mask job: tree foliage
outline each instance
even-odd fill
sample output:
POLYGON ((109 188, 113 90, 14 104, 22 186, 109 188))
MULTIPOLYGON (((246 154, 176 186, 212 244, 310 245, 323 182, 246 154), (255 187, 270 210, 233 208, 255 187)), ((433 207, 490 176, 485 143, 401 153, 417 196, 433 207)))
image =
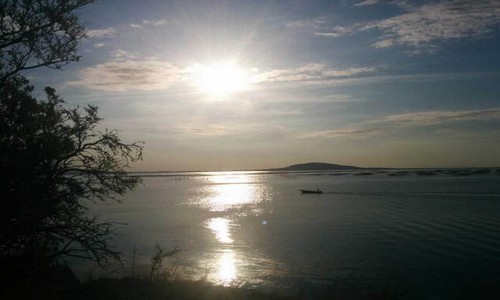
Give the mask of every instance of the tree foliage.
POLYGON ((83 26, 79 23, 75 11, 93 0, 0 0, 0 202, 0 258, 25 257, 34 260, 33 264, 51 264, 67 256, 92 259, 101 264, 111 258, 118 258, 118 253, 110 247, 109 240, 113 234, 113 224, 107 221, 101 221, 88 213, 89 201, 119 201, 119 197, 138 183, 138 178, 128 176, 125 171, 132 162, 142 158, 142 145, 138 142, 129 144, 122 142, 115 130, 99 129, 98 108, 92 105, 69 108, 50 86, 45 89, 46 99, 38 100, 33 95, 33 88, 23 75, 23 71, 44 66, 58 68, 72 61, 78 61, 77 45, 85 35, 83 26))
POLYGON ((87 207, 81 200, 99 201, 118 200, 117 196, 136 186, 138 178, 128 176, 125 171, 129 164, 142 157, 142 148, 140 143, 127 144, 122 142, 115 131, 99 131, 97 127, 100 120, 96 106, 65 108, 63 101, 52 88, 46 88, 47 100, 39 101, 30 95, 32 88, 20 80, 2 88, 0 111, 0 151, 1 185, 0 196, 2 200, 0 242, 0 253, 5 256, 16 255, 28 251, 42 251, 45 258, 54 261, 64 256, 69 256, 94 259, 98 262, 105 261, 108 257, 117 255, 106 243, 112 232, 110 222, 101 223, 94 217, 86 214, 87 207))
POLYGON ((79 22, 74 11, 94 1, 92 0, 0 0, 0 83, 5 81, 9 77, 23 71, 43 66, 58 68, 72 61, 76 61, 80 58, 77 52, 78 43, 85 35, 84 27, 79 22))

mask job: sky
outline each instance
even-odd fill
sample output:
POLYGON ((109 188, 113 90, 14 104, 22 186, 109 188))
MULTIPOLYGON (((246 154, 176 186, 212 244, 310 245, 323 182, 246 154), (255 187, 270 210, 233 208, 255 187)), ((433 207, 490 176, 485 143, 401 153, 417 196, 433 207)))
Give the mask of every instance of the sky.
POLYGON ((63 71, 44 69, 30 72, 30 81, 38 87, 53 86, 69 105, 98 105, 103 127, 117 129, 124 141, 145 141, 144 160, 134 165, 134 170, 233 170, 271 168, 306 162, 325 162, 366 167, 500 167, 500 1, 474 0, 454 1, 348 0, 332 1, 296 0, 208 1, 100 0, 78 11, 88 37, 80 45, 81 61, 65 66, 63 71))

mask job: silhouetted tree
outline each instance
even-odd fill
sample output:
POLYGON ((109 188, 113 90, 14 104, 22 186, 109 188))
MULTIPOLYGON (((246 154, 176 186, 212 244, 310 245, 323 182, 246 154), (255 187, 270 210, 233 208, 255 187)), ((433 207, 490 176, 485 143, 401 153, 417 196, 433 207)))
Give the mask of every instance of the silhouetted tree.
POLYGON ((42 101, 32 96, 33 88, 22 75, 22 71, 43 66, 58 68, 67 63, 78 60, 77 45, 84 36, 84 29, 78 22, 75 10, 93 1, 90 0, 0 0, 0 212, 0 263, 20 258, 30 267, 35 268, 40 265, 49 265, 67 256, 91 259, 101 264, 111 258, 119 258, 118 253, 111 248, 108 243, 113 233, 112 223, 101 221, 87 213, 88 201, 119 201, 118 197, 135 186, 140 179, 128 176, 125 172, 130 163, 142 158, 142 143, 124 144, 114 130, 98 130, 99 119, 97 107, 92 106, 68 108, 51 87, 45 89, 47 98, 42 101))
POLYGON ((85 35, 84 28, 78 21, 75 10, 94 1, 92 0, 0 0, 0 83, 22 71, 44 66, 58 68, 72 61, 78 61, 77 47, 79 42, 85 35))
POLYGON ((2 208, 0 212, 0 255, 5 256, 30 255, 53 262, 65 256, 93 259, 100 263, 111 257, 117 258, 118 253, 112 250, 107 242, 112 232, 111 223, 98 221, 95 217, 86 214, 87 206, 85 200, 95 201, 120 200, 116 197, 137 185, 138 178, 129 176, 124 172, 130 163, 142 157, 141 143, 123 144, 115 131, 99 131, 97 127, 99 120, 96 106, 65 108, 62 100, 52 88, 46 88, 47 101, 38 101, 30 95, 32 89, 24 80, 9 81, 9 85, 2 88, 0 111, 0 173, 2 208))

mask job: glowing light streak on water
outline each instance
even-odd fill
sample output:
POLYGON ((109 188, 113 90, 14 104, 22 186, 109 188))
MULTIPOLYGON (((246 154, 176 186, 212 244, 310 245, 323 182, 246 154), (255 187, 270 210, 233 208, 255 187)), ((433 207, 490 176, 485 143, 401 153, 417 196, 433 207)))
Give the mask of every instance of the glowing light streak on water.
POLYGON ((236 252, 230 249, 225 249, 222 253, 218 259, 217 281, 227 286, 231 285, 232 282, 236 280, 237 276, 237 270, 235 262, 236 252))
POLYGON ((233 239, 231 238, 230 227, 229 229, 230 223, 229 219, 223 218, 213 218, 209 220, 208 221, 206 227, 210 229, 214 234, 216 239, 220 242, 224 244, 229 244, 233 243, 233 239))

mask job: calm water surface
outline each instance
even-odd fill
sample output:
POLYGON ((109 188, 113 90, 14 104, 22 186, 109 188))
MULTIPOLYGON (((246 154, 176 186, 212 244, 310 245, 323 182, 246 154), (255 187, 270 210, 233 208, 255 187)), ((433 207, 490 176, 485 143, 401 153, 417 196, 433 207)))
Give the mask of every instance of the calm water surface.
POLYGON ((363 175, 347 172, 272 173, 260 172, 168 173, 144 177, 144 184, 126 196, 123 204, 98 205, 92 211, 104 218, 128 224, 119 226, 115 245, 126 255, 128 272, 131 268, 132 254, 135 246, 135 269, 146 272, 156 242, 165 249, 176 247, 184 250, 166 261, 165 268, 177 267, 177 275, 195 279, 205 277, 217 284, 251 287, 267 290, 284 290, 307 299, 323 298, 373 299, 380 296, 390 299, 443 299, 454 298, 477 286, 500 284, 500 172, 492 169, 490 173, 462 176, 441 169, 432 176, 417 175, 414 171, 389 176, 390 171, 374 171, 372 175, 363 175), (301 195, 300 188, 321 189, 324 193, 320 195, 301 195))

